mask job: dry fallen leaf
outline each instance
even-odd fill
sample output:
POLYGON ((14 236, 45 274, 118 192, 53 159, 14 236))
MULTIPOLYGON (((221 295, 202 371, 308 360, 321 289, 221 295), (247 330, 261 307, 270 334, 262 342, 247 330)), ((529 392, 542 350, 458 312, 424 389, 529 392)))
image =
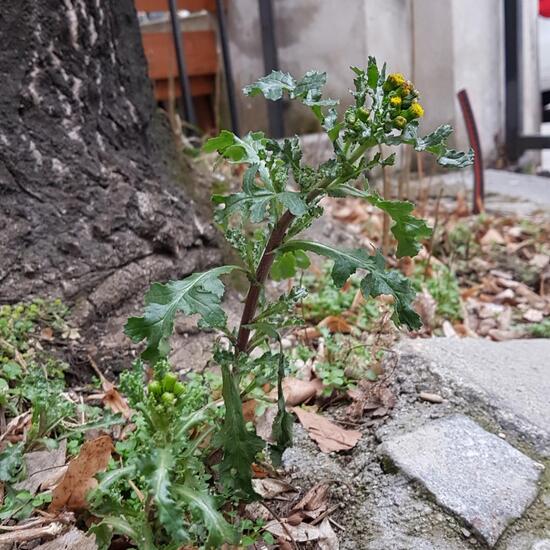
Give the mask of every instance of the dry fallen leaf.
POLYGON ((253 479, 252 484, 254 491, 263 498, 267 499, 271 499, 279 495, 287 492, 296 491, 296 489, 291 485, 283 480, 270 478, 264 478, 260 479, 253 479))
POLYGON ((346 320, 339 316, 330 315, 326 317, 316 325, 320 328, 326 328, 332 333, 340 333, 349 334, 351 331, 351 327, 346 320))
POLYGON ((480 240, 480 244, 484 246, 495 244, 500 245, 505 244, 505 241, 501 233, 497 230, 491 227, 480 240))
POLYGON ((260 416, 255 417, 255 422, 256 434, 265 441, 269 443, 274 443, 272 436, 273 423, 277 414, 278 410, 277 405, 269 405, 260 416))
POLYGON ((529 322, 534 323, 538 323, 542 322, 544 316, 542 311, 541 311, 534 309, 528 309, 523 315, 523 319, 529 322))
POLYGON ((40 339, 50 341, 52 341, 54 337, 53 330, 51 327, 44 327, 40 332, 40 339))
POLYGON ((311 327, 305 327, 296 329, 294 334, 300 341, 304 342, 308 342, 315 339, 320 338, 321 334, 318 328, 309 326, 311 327))
POLYGON ((339 544, 337 536, 332 527, 328 518, 325 518, 319 526, 319 530, 320 536, 318 542, 319 550, 339 550, 339 544))
POLYGON ((243 414, 245 422, 253 422, 255 418, 255 410, 257 405, 257 401, 253 399, 243 402, 242 406, 243 414))
POLYGON ((118 391, 112 383, 106 381, 103 384, 104 393, 103 400, 104 405, 115 413, 120 413, 128 420, 132 415, 132 411, 125 399, 118 391))
POLYGON ((311 488, 297 504, 292 508, 292 512, 303 510, 310 511, 316 510, 326 505, 327 498, 328 494, 329 484, 323 482, 317 484, 311 488))
POLYGON ((321 415, 303 410, 297 407, 291 409, 296 415, 312 439, 317 442, 321 451, 327 453, 335 451, 350 450, 356 445, 361 436, 361 432, 354 430, 345 430, 321 415))
POLYGON ((434 328, 437 305, 436 301, 425 287, 422 292, 418 293, 413 303, 413 307, 420 316, 423 324, 423 329, 430 332, 434 328))
MULTIPOLYGON (((323 391, 323 382, 318 378, 314 378, 308 381, 302 380, 292 377, 288 377, 283 380, 283 393, 285 398, 285 402, 288 407, 291 407, 305 403, 323 391)), ((275 399, 276 399, 277 395, 276 389, 269 395, 275 399)))
POLYGON ((65 508, 74 510, 87 508, 86 493, 98 484, 94 476, 99 472, 105 470, 114 449, 112 440, 110 436, 104 435, 90 441, 85 442, 80 451, 79 455, 70 462, 67 470, 61 481, 53 491, 52 500, 48 510, 53 514, 65 508))
POLYGON ((321 536, 319 527, 305 523, 301 523, 297 525, 292 525, 284 520, 272 520, 265 525, 264 529, 283 541, 289 541, 293 540, 297 542, 317 541, 321 536))
POLYGON ((60 443, 58 448, 53 450, 38 451, 26 453, 23 458, 26 467, 27 479, 14 485, 15 490, 26 490, 33 494, 37 492, 40 487, 44 489, 51 488, 61 477, 64 473, 66 469, 65 465, 67 441, 64 438, 60 443))
POLYGON ((88 535, 76 528, 72 528, 70 531, 59 537, 35 548, 35 550, 67 550, 71 549, 86 550, 97 550, 97 546, 94 535, 88 535))

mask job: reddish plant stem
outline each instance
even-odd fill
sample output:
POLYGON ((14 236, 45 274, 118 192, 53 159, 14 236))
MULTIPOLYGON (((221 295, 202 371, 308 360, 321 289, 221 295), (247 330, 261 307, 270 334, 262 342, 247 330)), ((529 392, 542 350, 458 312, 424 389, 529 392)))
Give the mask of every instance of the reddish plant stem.
POLYGON ((273 229, 257 268, 254 281, 251 281, 244 307, 237 337, 237 344, 236 348, 238 353, 246 352, 251 331, 246 325, 250 324, 253 320, 256 312, 261 290, 264 285, 274 260, 274 252, 282 243, 286 233, 295 216, 287 210, 278 221, 273 229))

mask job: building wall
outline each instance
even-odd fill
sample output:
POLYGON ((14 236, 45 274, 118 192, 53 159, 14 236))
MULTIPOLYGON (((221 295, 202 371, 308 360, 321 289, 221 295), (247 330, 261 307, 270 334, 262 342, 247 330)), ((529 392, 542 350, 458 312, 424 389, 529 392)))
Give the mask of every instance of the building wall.
MULTIPOLYGON (((348 0, 337 2, 330 0, 273 0, 280 67, 298 77, 311 68, 328 72, 327 96, 341 98, 343 109, 352 101, 348 90, 353 85, 349 65, 365 66, 368 55, 375 55, 379 62, 387 61, 390 72, 402 72, 414 80, 421 93, 426 112, 422 125, 426 132, 444 123, 451 123, 456 129, 454 145, 462 149, 469 146, 456 94, 461 88, 467 88, 477 121, 484 155, 488 164, 496 158, 497 146, 504 140, 504 77, 503 0, 348 0)), ((264 74, 257 0, 231 0, 228 22, 236 88, 240 88, 264 74)), ((524 0, 524 36, 527 41, 524 63, 525 128, 535 132, 538 125, 538 85, 535 55, 531 55, 536 39, 536 0, 524 0)), ((262 99, 239 96, 242 131, 267 128, 265 103, 262 99)), ((286 106, 285 121, 287 134, 314 132, 319 129, 316 123, 304 106, 291 104, 286 106)))

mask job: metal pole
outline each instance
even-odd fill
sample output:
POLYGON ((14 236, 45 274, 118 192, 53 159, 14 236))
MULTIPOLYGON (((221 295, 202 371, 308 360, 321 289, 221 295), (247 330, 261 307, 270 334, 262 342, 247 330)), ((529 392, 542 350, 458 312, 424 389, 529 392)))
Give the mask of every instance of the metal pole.
POLYGON ((519 157, 519 137, 522 132, 521 121, 521 97, 519 56, 520 36, 520 8, 518 0, 505 0, 504 4, 505 42, 505 117, 507 156, 510 161, 515 162, 519 157))
POLYGON ((178 73, 180 84, 184 119, 188 121, 191 125, 197 126, 197 121, 192 100, 190 85, 186 68, 184 51, 179 20, 176 0, 169 0, 169 4, 173 37, 178 69, 178 73))
MULTIPOLYGON (((275 36, 275 28, 272 4, 271 0, 259 0, 259 8, 263 55, 264 61, 264 69, 267 74, 274 70, 278 70, 279 66, 275 36)), ((268 101, 268 120, 271 137, 276 138, 282 138, 285 134, 283 112, 283 104, 280 99, 279 101, 268 101)))
POLYGON ((474 151, 474 179, 473 202, 473 213, 478 214, 484 211, 484 176, 482 152, 476 123, 467 91, 464 89, 459 91, 457 95, 464 119, 471 147, 474 151))
POLYGON ((223 0, 216 0, 216 4, 220 42, 221 46, 224 69, 228 103, 230 114, 232 130, 235 135, 240 135, 237 107, 236 106, 234 85, 231 61, 227 35, 224 5, 223 0))

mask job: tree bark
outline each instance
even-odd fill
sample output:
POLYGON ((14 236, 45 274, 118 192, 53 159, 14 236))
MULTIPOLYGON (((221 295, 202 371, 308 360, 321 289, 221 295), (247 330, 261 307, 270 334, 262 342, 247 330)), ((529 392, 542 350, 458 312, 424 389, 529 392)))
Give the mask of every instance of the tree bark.
POLYGON ((0 12, 0 35, 3 39, 0 54, 0 303, 21 301, 33 296, 58 296, 75 305, 84 323, 105 315, 141 292, 152 281, 182 276, 219 260, 212 226, 201 222, 181 182, 190 178, 189 169, 175 145, 166 120, 156 111, 132 0, 4 0, 0 12))

